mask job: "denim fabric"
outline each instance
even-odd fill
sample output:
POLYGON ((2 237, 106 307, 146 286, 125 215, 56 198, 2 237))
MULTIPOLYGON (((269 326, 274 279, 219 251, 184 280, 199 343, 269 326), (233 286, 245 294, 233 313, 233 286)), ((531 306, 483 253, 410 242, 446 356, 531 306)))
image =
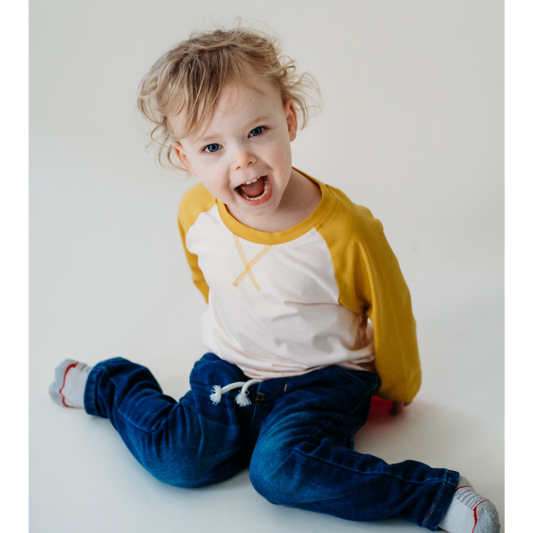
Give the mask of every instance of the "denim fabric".
POLYGON ((164 394, 148 369, 121 358, 110 359, 95 366, 89 375, 84 398, 87 413, 109 419, 137 460, 160 481, 179 487, 197 487, 220 482, 248 466, 253 487, 270 502, 330 514, 350 520, 367 521, 399 516, 435 531, 450 503, 457 485, 459 473, 444 469, 435 469, 414 460, 390 465, 377 457, 352 451, 352 435, 366 422, 372 394, 380 384, 377 376, 369 372, 347 370, 332 366, 296 377, 271 379, 249 387, 250 406, 240 407, 233 401, 239 390, 233 390, 223 395, 220 404, 214 406, 209 397, 213 386, 248 380, 240 369, 211 354, 206 354, 193 368, 190 378, 191 390, 178 402, 164 394))

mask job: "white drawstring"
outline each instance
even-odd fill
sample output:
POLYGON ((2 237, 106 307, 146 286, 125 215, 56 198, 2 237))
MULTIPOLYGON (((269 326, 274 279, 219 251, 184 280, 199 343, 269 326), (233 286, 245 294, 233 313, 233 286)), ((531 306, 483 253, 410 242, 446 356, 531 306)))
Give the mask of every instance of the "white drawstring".
POLYGON ((240 393, 236 396, 235 400, 238 405, 242 407, 252 404, 248 397, 248 388, 254 384, 262 382, 264 380, 256 379, 252 379, 245 382, 235 382, 228 385, 222 388, 218 385, 213 386, 211 393, 210 398, 214 405, 216 405, 220 403, 222 395, 229 391, 237 388, 242 387, 240 393))

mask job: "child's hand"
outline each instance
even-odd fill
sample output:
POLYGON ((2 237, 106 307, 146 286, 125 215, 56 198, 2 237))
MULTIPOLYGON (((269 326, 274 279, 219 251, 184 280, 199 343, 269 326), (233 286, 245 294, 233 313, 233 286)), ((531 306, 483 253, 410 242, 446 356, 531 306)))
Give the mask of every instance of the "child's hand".
POLYGON ((392 408, 391 408, 389 412, 393 416, 400 414, 406 406, 410 405, 413 402, 393 402, 392 408))

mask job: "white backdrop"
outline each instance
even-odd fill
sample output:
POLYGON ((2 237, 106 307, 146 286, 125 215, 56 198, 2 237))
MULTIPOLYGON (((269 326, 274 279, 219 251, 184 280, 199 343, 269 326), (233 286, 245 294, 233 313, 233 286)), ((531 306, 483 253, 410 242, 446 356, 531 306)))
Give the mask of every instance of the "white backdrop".
MULTIPOLYGON (((120 355, 150 366, 167 394, 179 397, 187 390, 190 367, 202 354, 197 323, 205 304, 190 280, 175 221, 180 198, 194 180, 159 168, 145 150, 147 140, 135 108, 137 84, 159 55, 195 30, 223 23, 260 21, 281 36, 287 53, 318 78, 324 97, 324 110, 293 144, 294 166, 342 189, 357 203, 369 207, 382 222, 412 292, 423 367, 423 386, 413 405, 400 417, 375 416, 356 437, 356 449, 394 461, 415 459, 461 471, 503 512, 503 2, 494 0, 448 0, 254 1, 92 0, 31 0, 30 11, 30 529, 33 533, 112 531, 229 531, 353 531, 353 525, 343 520, 270 505, 253 491, 246 472, 219 486, 190 491, 165 486, 150 477, 130 456, 109 422, 55 406, 46 394, 56 364, 68 356, 91 364, 120 355)), ((358 526, 360 531, 417 530, 412 524, 394 520, 358 526)))

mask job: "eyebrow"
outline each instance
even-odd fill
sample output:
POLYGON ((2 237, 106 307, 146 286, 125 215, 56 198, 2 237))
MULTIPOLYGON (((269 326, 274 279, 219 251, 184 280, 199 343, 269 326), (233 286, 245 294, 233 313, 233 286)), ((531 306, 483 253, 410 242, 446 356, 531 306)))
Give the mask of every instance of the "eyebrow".
POLYGON ((265 115, 261 115, 250 122, 250 126, 253 126, 251 125, 256 124, 267 121, 268 119, 269 118, 265 115))
MULTIPOLYGON (((213 140, 220 136, 216 131, 215 133, 206 135, 198 138, 193 141, 194 144, 208 144, 210 140, 213 140)), ((259 125, 263 122, 268 121, 268 116, 262 115, 257 117, 253 120, 249 122, 247 128, 253 129, 254 125, 259 125)))

